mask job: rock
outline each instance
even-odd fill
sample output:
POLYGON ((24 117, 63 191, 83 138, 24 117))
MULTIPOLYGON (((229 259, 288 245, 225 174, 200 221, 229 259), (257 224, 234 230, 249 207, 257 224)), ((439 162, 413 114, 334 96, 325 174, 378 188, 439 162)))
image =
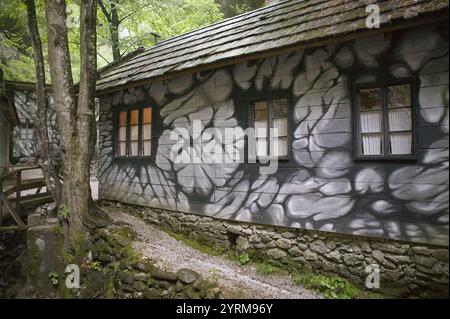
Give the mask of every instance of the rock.
POLYGON ((249 243, 247 239, 247 238, 241 236, 240 235, 236 241, 237 246, 237 250, 244 251, 248 249, 249 247, 249 243))
POLYGON ((326 254, 327 251, 328 253, 328 248, 326 244, 321 240, 319 240, 312 242, 309 246, 309 247, 311 250, 311 251, 315 252, 320 255, 322 255, 326 254))
POLYGON ((409 263, 411 262, 411 260, 409 256, 403 255, 385 255, 385 258, 390 261, 394 263, 394 264, 409 263))
POLYGON ((431 268, 436 262, 436 261, 434 258, 430 257, 419 256, 415 256, 414 258, 414 262, 417 264, 418 264, 427 268, 431 268))
POLYGON ((140 281, 135 281, 133 284, 133 288, 136 290, 141 292, 147 289, 147 285, 144 282, 140 281))
POLYGON ((284 232, 280 234, 282 235, 281 236, 284 238, 288 239, 292 239, 296 237, 297 235, 291 232, 284 232))
POLYGON ((230 225, 227 230, 228 230, 228 232, 235 234, 241 234, 242 229, 243 228, 237 225, 230 225))
POLYGON ((119 274, 119 278, 121 282, 126 284, 131 285, 133 284, 133 275, 129 272, 120 272, 119 274))
POLYGON ((220 298, 221 292, 219 288, 218 287, 214 287, 210 289, 209 289, 206 296, 207 299, 213 299, 220 298))
POLYGON ((346 265, 352 266, 356 266, 362 263, 361 262, 361 261, 357 255, 350 254, 346 254, 345 256, 344 254, 343 260, 346 265))
POLYGON ((155 269, 151 271, 151 276, 156 279, 169 281, 172 282, 176 282, 177 280, 177 274, 175 273, 162 271, 158 269, 155 269))
POLYGON ((134 280, 145 282, 147 282, 147 281, 149 277, 146 273, 135 273, 133 277, 134 277, 134 280))
POLYGON ((261 238, 259 236, 255 235, 251 235, 249 238, 249 242, 252 243, 257 243, 261 242, 261 238))
POLYGON ((117 243, 121 246, 124 247, 128 246, 131 242, 131 240, 126 238, 120 237, 117 239, 117 243))
POLYGON ((192 283, 200 277, 199 274, 192 270, 188 269, 180 269, 177 274, 179 280, 182 282, 186 284, 190 284, 192 283))
POLYGON ((317 254, 314 254, 316 253, 309 251, 311 250, 306 250, 303 254, 304 258, 307 260, 312 261, 316 261, 318 258, 317 254))
POLYGON ((288 249, 292 247, 292 245, 290 241, 284 238, 281 238, 276 241, 276 245, 280 248, 284 249, 288 249))
POLYGON ((411 250, 416 254, 420 255, 429 256, 431 255, 433 251, 432 250, 422 246, 418 246, 416 247, 412 247, 411 250))
POLYGON ((186 296, 191 299, 201 299, 199 294, 192 288, 194 287, 188 287, 185 291, 186 296))
POLYGON ((374 249, 389 253, 394 254, 403 255, 407 253, 408 251, 408 247, 403 245, 398 247, 392 246, 394 245, 390 244, 376 243, 376 242, 371 244, 371 247, 374 249))
POLYGON ((296 246, 295 246, 290 249, 289 250, 289 254, 294 257, 297 257, 302 255, 302 251, 296 246))
POLYGON ((126 293, 133 293, 135 291, 132 285, 127 284, 123 284, 121 287, 122 290, 126 293))
POLYGON ((97 259, 102 262, 106 262, 105 263, 110 261, 110 256, 107 254, 103 252, 102 252, 99 254, 97 259))
POLYGON ((277 248, 273 248, 268 250, 267 251, 267 255, 272 258, 276 260, 278 260, 283 258, 287 256, 287 254, 283 251, 277 248))
POLYGON ((379 250, 374 250, 372 253, 373 258, 383 266, 388 269, 392 269, 392 270, 397 268, 396 265, 388 261, 384 258, 384 253, 379 250))

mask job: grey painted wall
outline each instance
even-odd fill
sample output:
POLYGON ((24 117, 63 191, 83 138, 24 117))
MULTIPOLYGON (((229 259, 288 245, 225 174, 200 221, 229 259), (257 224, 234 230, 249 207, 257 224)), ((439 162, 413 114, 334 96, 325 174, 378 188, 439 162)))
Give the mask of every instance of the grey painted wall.
MULTIPOLYGON (((268 224, 448 245, 448 48, 448 35, 446 26, 433 25, 396 33, 389 40, 382 35, 346 43, 293 53, 207 72, 182 76, 166 82, 156 81, 149 85, 102 96, 100 102, 99 143, 99 191, 102 198, 211 216, 219 218, 268 224), (281 164, 277 173, 270 175, 260 175, 258 164, 174 164, 167 155, 173 142, 169 140, 169 133, 178 127, 191 127, 193 119, 201 119, 207 127, 248 127, 247 98, 261 92, 269 93, 287 89, 292 99, 291 160, 281 164), (416 110, 417 161, 383 161, 361 162, 354 159, 352 92, 352 83, 372 82, 387 76, 393 79, 414 77, 418 83, 416 110), (114 157, 114 111, 131 105, 154 106, 154 148, 158 152, 150 159, 126 159, 114 157)), ((243 144, 236 143, 235 147, 240 148, 243 144)))
MULTIPOLYGON (((35 95, 32 91, 20 90, 16 89, 14 92, 14 102, 17 110, 19 123, 13 130, 13 157, 16 161, 27 162, 32 162, 35 160, 36 144, 36 133, 34 127, 34 120, 37 108, 35 95), (31 138, 25 138, 21 132, 24 128, 28 128, 31 134, 31 138)), ((49 94, 48 101, 49 106, 48 111, 48 131, 51 144, 52 153, 54 157, 59 157, 59 135, 56 128, 56 113, 53 107, 53 99, 49 94)))

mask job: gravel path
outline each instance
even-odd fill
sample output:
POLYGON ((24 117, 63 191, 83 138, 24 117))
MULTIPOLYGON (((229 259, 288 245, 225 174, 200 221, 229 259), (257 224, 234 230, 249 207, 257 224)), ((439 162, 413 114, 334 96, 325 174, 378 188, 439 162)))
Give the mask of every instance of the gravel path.
POLYGON ((182 268, 189 268, 197 272, 206 279, 211 276, 211 269, 217 269, 219 275, 218 283, 222 290, 225 298, 243 298, 260 299, 269 298, 292 299, 310 299, 323 298, 318 294, 299 286, 293 286, 288 277, 275 275, 263 276, 257 274, 255 268, 250 265, 242 267, 238 263, 221 256, 212 256, 192 248, 175 239, 163 231, 151 225, 132 215, 121 212, 111 212, 110 216, 116 222, 123 222, 128 224, 134 229, 138 236, 137 240, 133 243, 134 248, 142 254, 144 258, 149 258, 157 262, 156 265, 165 270, 175 272, 182 268))

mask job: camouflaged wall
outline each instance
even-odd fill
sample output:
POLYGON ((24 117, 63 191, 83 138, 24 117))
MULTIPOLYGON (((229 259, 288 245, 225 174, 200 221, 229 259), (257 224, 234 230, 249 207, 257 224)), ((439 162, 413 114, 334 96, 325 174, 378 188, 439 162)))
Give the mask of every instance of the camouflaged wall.
MULTIPOLYGON (((448 245, 448 48, 448 27, 433 25, 396 33, 390 38, 381 35, 345 43, 291 53, 202 73, 181 76, 166 82, 156 81, 148 85, 102 96, 100 102, 99 143, 99 186, 100 198, 209 216, 224 219, 420 242, 448 245), (258 164, 176 164, 168 157, 168 151, 174 142, 169 139, 170 132, 179 127, 191 127, 193 119, 201 119, 206 127, 248 127, 247 99, 261 92, 272 93, 288 90, 291 100, 291 160, 282 163, 274 175, 261 175, 258 164), (419 84, 415 108, 417 161, 381 161, 361 162, 354 159, 352 83, 369 83, 388 76, 393 79, 416 78, 419 84), (114 110, 135 105, 151 105, 154 109, 153 145, 155 151, 151 159, 114 158, 114 110)), ((237 141, 234 148, 243 147, 237 141)))
MULTIPOLYGON (((16 126, 13 131, 13 157, 16 161, 25 162, 35 162, 36 142, 36 133, 34 125, 34 119, 37 111, 36 98, 34 92, 25 90, 20 90, 16 89, 14 92, 14 102, 18 113, 19 125, 16 126)), ((48 100, 49 105, 48 112, 48 131, 51 144, 51 150, 54 157, 59 157, 59 135, 56 126, 56 112, 53 107, 53 99, 49 95, 48 100)))

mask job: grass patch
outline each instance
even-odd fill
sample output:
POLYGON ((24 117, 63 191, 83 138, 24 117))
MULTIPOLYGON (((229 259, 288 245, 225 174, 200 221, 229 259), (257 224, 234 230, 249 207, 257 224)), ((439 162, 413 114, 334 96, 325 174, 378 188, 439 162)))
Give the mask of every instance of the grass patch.
POLYGON ((195 249, 213 256, 220 256, 224 254, 225 250, 226 249, 222 247, 212 246, 208 245, 200 241, 191 239, 185 235, 180 233, 176 233, 172 231, 165 229, 164 230, 165 232, 177 240, 182 242, 188 246, 195 249))
POLYGON ((304 273, 296 273, 292 275, 292 282, 297 285, 301 285, 305 288, 315 290, 323 294, 326 298, 331 299, 351 299, 356 298, 361 294, 360 290, 346 280, 342 278, 335 276, 329 276, 320 274, 304 273))
POLYGON ((283 271, 279 268, 269 263, 265 262, 261 263, 257 263, 256 266, 256 272, 260 275, 265 276, 269 276, 275 274, 281 274, 282 272, 283 271))

